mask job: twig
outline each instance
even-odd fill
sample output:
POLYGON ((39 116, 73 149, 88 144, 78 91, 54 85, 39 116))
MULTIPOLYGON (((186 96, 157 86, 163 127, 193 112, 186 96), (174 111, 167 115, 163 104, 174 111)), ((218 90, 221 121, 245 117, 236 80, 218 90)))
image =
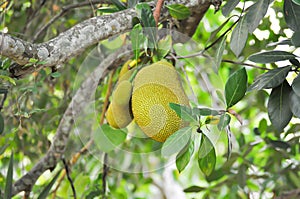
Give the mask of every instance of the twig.
POLYGON ((108 174, 109 168, 108 164, 107 163, 108 159, 108 155, 106 152, 104 155, 103 166, 102 181, 102 198, 105 199, 106 197, 106 179, 108 174))
POLYGON ((73 9, 81 7, 88 6, 92 4, 104 3, 108 3, 108 1, 102 0, 97 0, 93 1, 89 0, 89 1, 77 3, 69 5, 62 7, 61 11, 56 15, 47 23, 35 34, 33 38, 33 42, 35 42, 42 33, 52 24, 57 20, 64 15, 69 11, 73 9))
MULTIPOLYGON (((109 101, 109 98, 112 92, 113 84, 113 76, 116 70, 114 69, 111 73, 108 82, 108 88, 104 102, 102 106, 103 107, 99 123, 101 126, 104 122, 105 115, 109 101)), ((73 155, 70 162, 70 166, 75 165, 78 160, 80 156, 87 152, 87 151, 92 144, 93 143, 93 139, 90 139, 86 144, 80 151, 73 155)), ((59 179, 57 184, 53 192, 52 193, 52 199, 55 199, 57 191, 61 184, 66 174, 66 170, 63 170, 62 174, 59 179)))
POLYGON ((241 62, 231 61, 233 60, 222 59, 222 62, 225 62, 237 65, 242 65, 251 67, 263 70, 271 70, 269 68, 257 66, 257 65, 247 63, 241 62))
POLYGON ((63 162, 66 173, 68 180, 70 183, 72 190, 74 199, 78 198, 76 196, 76 192, 71 176, 70 178, 70 173, 68 165, 64 157, 62 157, 62 162, 63 162))
POLYGON ((159 20, 162 6, 164 2, 164 0, 158 0, 156 4, 155 10, 153 12, 153 16, 156 22, 156 27, 158 24, 159 20))

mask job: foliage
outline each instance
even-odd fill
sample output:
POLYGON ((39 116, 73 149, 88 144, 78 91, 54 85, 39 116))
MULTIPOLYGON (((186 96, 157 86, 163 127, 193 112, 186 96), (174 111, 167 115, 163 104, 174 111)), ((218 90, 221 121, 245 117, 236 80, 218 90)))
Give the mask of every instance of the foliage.
MULTIPOLYGON (((158 33, 164 22, 157 29, 150 5, 133 0, 123 1, 115 0, 110 4, 104 4, 88 9, 74 9, 49 26, 48 30, 37 36, 37 42, 46 41, 76 24, 91 16, 109 14, 129 8, 135 8, 138 15, 130 32, 99 43, 98 47, 105 57, 119 47, 129 38, 133 48, 133 58, 139 63, 138 70, 142 65, 164 59, 168 59, 176 63, 176 69, 188 80, 184 82, 185 91, 195 99, 191 101, 191 108, 171 103, 170 107, 184 120, 189 122, 189 126, 178 130, 162 144, 147 138, 135 124, 131 124, 127 129, 117 130, 104 123, 100 128, 99 123, 90 125, 90 121, 99 120, 109 85, 108 76, 99 84, 95 96, 95 112, 85 115, 75 121, 89 130, 85 131, 76 123, 65 153, 65 159, 70 160, 74 154, 82 148, 89 136, 93 137, 95 142, 88 154, 82 155, 73 167, 70 175, 79 198, 100 198, 103 193, 103 179, 107 179, 109 198, 146 198, 166 194, 162 182, 178 185, 174 191, 184 193, 187 198, 272 198, 300 188, 300 151, 299 147, 300 135, 300 83, 299 70, 300 6, 298 0, 263 0, 253 1, 229 0, 222 3, 221 10, 215 12, 211 7, 206 13, 193 36, 193 42, 173 43, 172 37, 157 38, 158 33), (110 170, 108 177, 103 170, 102 158, 108 153, 110 170), (173 158, 173 166, 164 166, 173 158), (170 177, 163 178, 168 172, 174 174, 170 177)), ((9 77, 9 68, 13 61, 0 56, 0 100, 3 104, 0 109, 0 189, 0 193, 9 198, 12 182, 31 168, 47 151, 65 110, 83 79, 91 72, 91 68, 80 69, 81 63, 90 52, 88 48, 82 55, 72 59, 56 72, 49 68, 36 71, 27 77, 18 80, 9 77)), ((21 37, 26 40, 32 40, 34 35, 66 5, 74 3, 73 1, 45 2, 23 0, 0 3, 0 30, 21 37)), ((49 195, 65 198, 73 194, 67 177, 63 180, 56 191, 52 192, 58 184, 60 171, 65 165, 59 163, 53 172, 45 172, 32 189, 33 197, 45 198, 49 195)), ((174 20, 186 19, 191 13, 183 4, 165 6, 174 20)), ((32 58, 30 65, 43 64, 32 58)), ((113 77, 113 81, 117 82, 119 69, 113 77)))

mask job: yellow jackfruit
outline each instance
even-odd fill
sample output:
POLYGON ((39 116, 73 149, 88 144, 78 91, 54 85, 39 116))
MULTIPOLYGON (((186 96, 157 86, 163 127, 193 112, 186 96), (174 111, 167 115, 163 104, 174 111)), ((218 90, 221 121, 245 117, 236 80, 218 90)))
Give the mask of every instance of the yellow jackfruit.
POLYGON ((132 103, 132 111, 135 121, 145 134, 156 141, 163 142, 172 134, 181 128, 187 125, 183 120, 177 116, 176 112, 169 107, 169 103, 174 103, 189 106, 189 100, 185 93, 181 84, 180 78, 173 66, 169 62, 161 61, 145 67, 138 72, 133 82, 132 103))
POLYGON ((124 80, 119 83, 114 91, 112 96, 112 100, 108 108, 106 115, 107 122, 113 127, 116 128, 122 128, 126 127, 132 120, 132 117, 130 107, 130 101, 132 89, 132 84, 128 80, 124 80))

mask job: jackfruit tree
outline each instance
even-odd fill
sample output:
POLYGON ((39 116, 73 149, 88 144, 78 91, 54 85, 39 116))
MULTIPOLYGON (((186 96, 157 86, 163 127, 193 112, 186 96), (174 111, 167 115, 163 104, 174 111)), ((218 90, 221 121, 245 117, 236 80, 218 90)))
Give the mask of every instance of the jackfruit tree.
POLYGON ((0 193, 1 198, 300 198, 300 86, 299 81, 300 61, 300 0, 171 0, 86 0, 41 1, 23 0, 19 1, 1 0, 0 5, 0 193))

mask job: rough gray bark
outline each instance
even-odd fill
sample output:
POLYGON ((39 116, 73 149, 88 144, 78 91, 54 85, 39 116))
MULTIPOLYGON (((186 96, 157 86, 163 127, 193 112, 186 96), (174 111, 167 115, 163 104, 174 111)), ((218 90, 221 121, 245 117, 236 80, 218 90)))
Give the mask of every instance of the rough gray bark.
MULTIPOLYGON (((0 55, 13 59, 18 65, 10 69, 13 77, 21 77, 39 68, 59 65, 65 62, 84 51, 85 49, 101 40, 109 38, 110 36, 122 33, 132 28, 131 22, 136 13, 134 9, 129 9, 124 11, 105 16, 91 18, 76 25, 72 28, 60 34, 49 41, 39 44, 33 44, 7 34, 0 34, 0 55), (29 58, 34 58, 44 63, 31 66, 23 67, 24 65, 29 63, 29 58)), ((68 138, 73 125, 73 121, 76 115, 80 113, 87 101, 89 101, 98 83, 100 78, 106 75, 108 71, 117 66, 127 58, 130 51, 128 45, 108 57, 100 64, 86 81, 81 86, 72 99, 61 120, 50 148, 44 157, 26 174, 13 184, 13 196, 22 191, 26 191, 30 192, 37 179, 47 170, 54 168, 63 155, 68 138)), ((210 5, 212 1, 220 1, 218 0, 173 0, 166 3, 168 4, 179 3, 191 8, 192 13, 198 15, 190 17, 196 17, 198 23, 210 5)), ((184 27, 188 27, 190 23, 195 22, 189 19, 179 22, 182 23, 182 32, 188 31, 189 36, 192 32, 195 25, 191 25, 192 29, 184 30, 184 27)), ((169 17, 167 12, 163 12, 164 18, 169 17)))
MULTIPOLYGON (((46 42, 38 44, 27 42, 23 40, 4 33, 0 34, 0 54, 13 60, 17 63, 10 68, 11 76, 13 77, 20 78, 34 71, 43 67, 56 66, 64 63, 73 57, 79 54, 92 45, 102 40, 109 38, 110 36, 126 32, 132 28, 132 19, 137 16, 137 15, 134 9, 128 9, 123 11, 109 15, 105 15, 91 18, 80 23, 68 30, 60 34, 56 37, 46 42), (35 64, 31 66, 23 67, 25 65, 29 63, 30 58, 36 59, 43 64, 35 64)), ((191 36, 197 25, 212 2, 219 1, 221 0, 172 0, 170 1, 166 1, 166 4, 175 4, 179 3, 185 5, 191 9, 193 15, 188 19, 180 21, 181 26, 178 30, 191 36)), ((169 17, 168 13, 165 9, 161 14, 165 17, 169 17)))

